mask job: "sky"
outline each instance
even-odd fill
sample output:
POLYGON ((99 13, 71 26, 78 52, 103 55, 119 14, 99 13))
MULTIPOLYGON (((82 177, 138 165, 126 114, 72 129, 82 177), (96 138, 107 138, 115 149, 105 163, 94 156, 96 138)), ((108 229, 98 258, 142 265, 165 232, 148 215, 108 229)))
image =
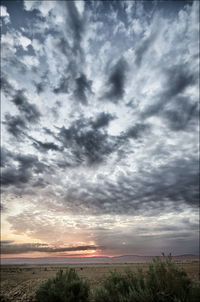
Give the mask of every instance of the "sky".
POLYGON ((198 142, 199 58, 199 1, 88 1, 1 1, 1 8, 1 130, 2 134, 1 147, 1 257, 70 257, 136 255, 184 254, 198 254, 199 210, 198 204, 199 188, 198 183, 199 167, 198 142))

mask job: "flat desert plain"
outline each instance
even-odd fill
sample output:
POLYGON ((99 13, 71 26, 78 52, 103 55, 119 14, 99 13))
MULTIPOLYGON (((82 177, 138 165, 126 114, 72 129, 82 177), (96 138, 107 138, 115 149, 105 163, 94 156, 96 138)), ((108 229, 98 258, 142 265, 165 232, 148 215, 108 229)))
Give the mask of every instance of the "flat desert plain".
MULTIPOLYGON (((20 301, 29 302, 34 301, 35 292, 41 282, 51 277, 56 274, 59 269, 65 269, 68 267, 72 267, 76 269, 76 270, 82 278, 87 278, 89 281, 92 288, 99 285, 110 272, 115 270, 122 272, 128 268, 133 271, 137 271, 137 267, 142 267, 144 271, 147 270, 148 265, 147 263, 139 264, 133 263, 135 264, 86 264, 54 265, 2 265, 1 270, 1 302, 16 302, 20 301)), ((186 263, 179 263, 177 264, 185 270, 192 280, 199 283, 199 262, 197 261, 186 263)))

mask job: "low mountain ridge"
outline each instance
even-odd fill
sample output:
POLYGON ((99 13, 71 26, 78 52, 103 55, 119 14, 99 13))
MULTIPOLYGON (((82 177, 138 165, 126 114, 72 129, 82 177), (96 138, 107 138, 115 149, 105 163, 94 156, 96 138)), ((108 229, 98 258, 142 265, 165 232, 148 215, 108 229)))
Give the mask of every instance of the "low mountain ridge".
MULTIPOLYGON (((107 256, 97 257, 55 257, 33 258, 1 258, 1 265, 18 264, 26 264, 24 265, 33 264, 60 264, 64 265, 65 264, 95 264, 102 263, 100 264, 106 263, 104 264, 121 263, 119 264, 128 263, 143 263, 150 262, 153 258, 158 257, 163 257, 161 256, 150 256, 130 255, 122 255, 118 256, 114 256, 112 257, 107 256)), ((183 254, 185 255, 178 255, 172 256, 173 260, 176 262, 184 262, 199 261, 199 255, 187 254, 183 254)))

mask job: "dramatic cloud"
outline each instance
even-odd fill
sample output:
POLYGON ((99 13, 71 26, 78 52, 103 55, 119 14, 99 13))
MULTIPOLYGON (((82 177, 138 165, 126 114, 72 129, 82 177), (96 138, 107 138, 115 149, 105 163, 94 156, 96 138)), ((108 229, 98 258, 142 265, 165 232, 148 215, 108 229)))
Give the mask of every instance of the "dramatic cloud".
POLYGON ((75 162, 78 164, 85 162, 90 165, 91 164, 100 163, 104 158, 106 156, 113 152, 113 148, 115 141, 109 143, 107 134, 103 133, 96 129, 87 129, 87 124, 86 126, 81 123, 83 122, 79 120, 67 130, 64 126, 60 129, 59 138, 65 148, 71 150, 75 158, 75 162))
POLYGON ((3 92, 4 90, 5 95, 8 96, 11 94, 12 94, 13 90, 14 90, 11 84, 10 84, 5 76, 1 75, 1 88, 3 92))
POLYGON ((124 59, 120 59, 113 68, 111 68, 110 74, 108 79, 108 83, 109 90, 106 92, 105 97, 109 100, 114 101, 112 102, 116 103, 121 99, 123 98, 125 85, 127 66, 128 66, 125 60, 124 59))
POLYGON ((40 252, 51 253, 64 252, 77 251, 81 251, 96 250, 98 247, 90 245, 89 246, 85 246, 65 247, 61 247, 59 248, 49 247, 47 244, 33 243, 13 244, 13 241, 1 241, 1 254, 18 254, 32 252, 40 252))
POLYGON ((158 254, 163 251, 177 253, 197 253, 198 238, 199 158, 198 117, 199 81, 199 1, 26 1, 16 2, 3 0, 1 8, 2 22, 1 84, 2 118, 1 182, 2 190, 2 246, 6 254, 35 253, 60 253, 64 256, 71 252, 85 255, 158 254))
POLYGON ((23 116, 30 122, 37 122, 40 116, 40 113, 36 106, 34 104, 30 104, 25 96, 23 91, 19 90, 16 94, 12 100, 12 102, 16 105, 19 110, 19 111, 22 115, 23 116))
POLYGON ((74 94, 77 100, 78 101, 84 104, 87 104, 87 98, 86 94, 87 92, 91 92, 91 87, 92 81, 88 81, 85 75, 83 74, 82 74, 75 80, 76 84, 76 88, 74 94))
POLYGON ((36 149, 37 149, 41 152, 45 152, 49 150, 57 151, 61 151, 63 149, 61 148, 57 145, 52 142, 44 142, 44 143, 33 138, 30 138, 33 140, 33 144, 36 149))
POLYGON ((20 138, 23 134, 23 131, 27 128, 26 124, 26 120, 20 116, 19 115, 13 116, 12 116, 8 113, 6 114, 5 115, 5 119, 4 124, 6 125, 7 129, 7 131, 11 134, 16 138, 20 138))
POLYGON ((94 184, 90 184, 83 180, 78 187, 71 188, 67 193, 65 201, 68 207, 71 207, 73 211, 77 211, 76 207, 78 205, 84 204, 84 209, 80 208, 81 210, 91 214, 114 214, 133 215, 137 214, 144 215, 151 215, 155 213, 164 213, 169 208, 182 210, 180 209, 184 203, 192 206, 198 207, 199 198, 198 181, 198 171, 197 158, 192 161, 181 159, 153 169, 151 171, 144 173, 144 171, 138 171, 137 175, 134 173, 121 173, 117 179, 116 183, 109 181, 105 181, 94 184), (74 209, 73 200, 76 200, 76 204, 74 209))
POLYGON ((27 183, 37 175, 37 176, 45 171, 47 167, 45 164, 39 161, 37 156, 33 155, 25 155, 13 153, 14 154, 9 154, 7 157, 7 167, 4 163, 3 165, 4 169, 2 169, 1 178, 1 184, 4 186, 14 185, 18 187, 23 184, 27 183))
POLYGON ((94 129, 98 129, 104 127, 106 127, 110 124, 108 123, 114 119, 114 118, 111 114, 103 112, 99 114, 96 119, 93 123, 93 127, 94 129))

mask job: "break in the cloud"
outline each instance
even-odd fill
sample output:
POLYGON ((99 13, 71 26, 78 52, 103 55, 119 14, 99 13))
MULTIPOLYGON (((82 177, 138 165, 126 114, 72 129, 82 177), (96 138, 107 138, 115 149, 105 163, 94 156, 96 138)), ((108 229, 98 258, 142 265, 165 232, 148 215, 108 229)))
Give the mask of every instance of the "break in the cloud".
POLYGON ((198 146, 199 50, 198 46, 199 32, 199 1, 193 1, 47 1, 2 1, 1 11, 2 41, 1 65, 2 109, 2 131, 3 135, 1 156, 2 214, 2 249, 4 255, 32 253, 55 255, 61 252, 63 256, 73 252, 89 255, 146 254, 159 254, 163 251, 177 253, 198 253, 197 245, 199 185, 198 146))

